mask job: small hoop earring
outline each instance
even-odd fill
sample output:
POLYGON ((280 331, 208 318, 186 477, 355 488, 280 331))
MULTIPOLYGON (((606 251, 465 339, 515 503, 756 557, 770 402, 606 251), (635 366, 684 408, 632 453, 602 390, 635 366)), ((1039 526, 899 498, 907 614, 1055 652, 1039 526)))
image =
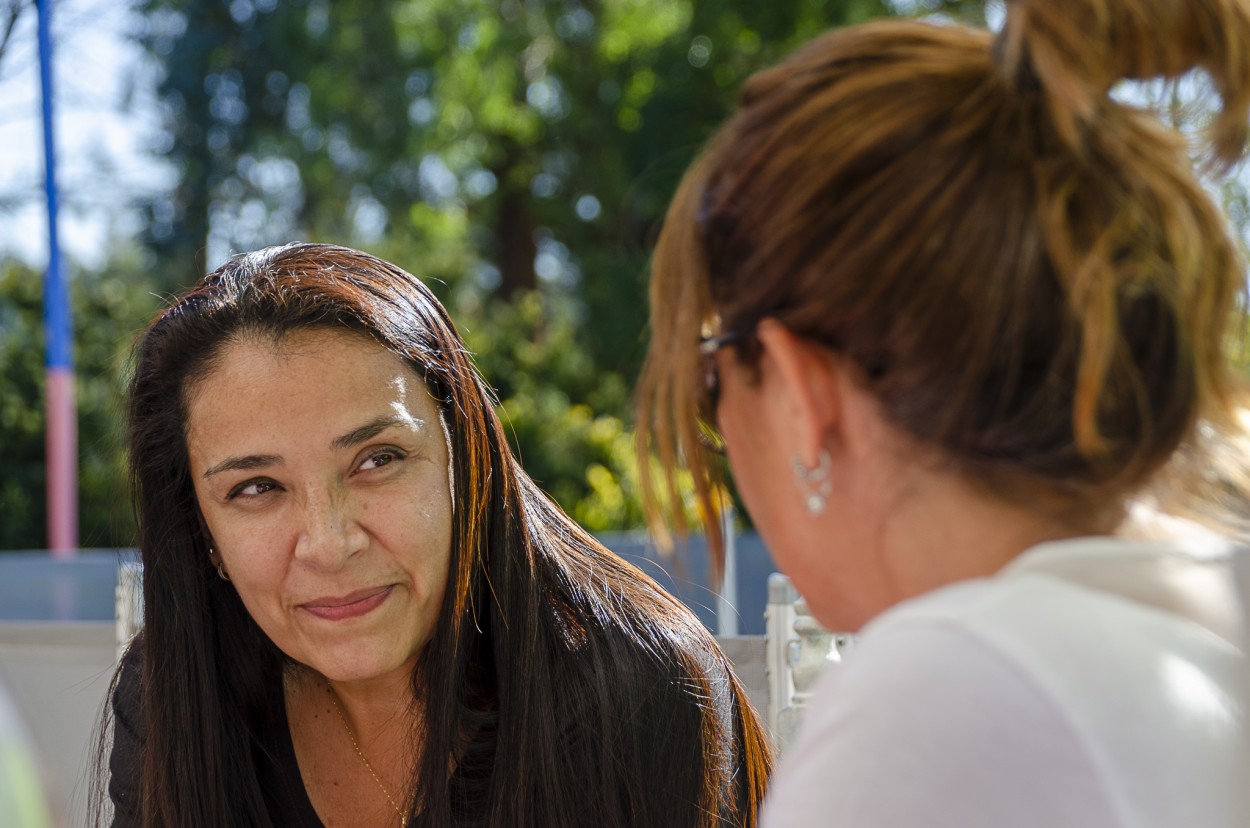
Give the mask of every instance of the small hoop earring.
POLYGON ((832 494, 831 465, 831 456, 825 448, 820 450, 817 467, 808 469, 798 457, 793 460, 793 471, 797 482, 803 494, 807 511, 813 516, 818 516, 826 510, 828 498, 832 494))
MULTIPOLYGON (((231 581, 224 569, 224 561, 217 559, 215 566, 218 576, 225 581, 231 581)), ((211 546, 209 550, 210 564, 212 562, 213 557, 217 554, 211 546)))

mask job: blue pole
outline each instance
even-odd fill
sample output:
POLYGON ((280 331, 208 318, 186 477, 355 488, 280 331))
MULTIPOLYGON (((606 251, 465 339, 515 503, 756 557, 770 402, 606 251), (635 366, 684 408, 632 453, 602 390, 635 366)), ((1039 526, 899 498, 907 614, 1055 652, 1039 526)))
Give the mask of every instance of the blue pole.
POLYGON ((48 530, 48 546, 59 558, 72 556, 77 546, 77 431, 69 292, 60 255, 58 232, 58 201, 55 172, 55 152, 53 108, 52 49, 50 29, 50 0, 36 0, 40 65, 49 251, 43 291, 44 305, 46 383, 46 451, 48 530))

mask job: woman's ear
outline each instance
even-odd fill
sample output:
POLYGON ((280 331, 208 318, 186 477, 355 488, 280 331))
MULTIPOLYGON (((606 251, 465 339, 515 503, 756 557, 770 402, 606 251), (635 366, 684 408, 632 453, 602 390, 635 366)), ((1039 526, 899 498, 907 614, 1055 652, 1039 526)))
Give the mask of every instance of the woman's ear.
POLYGON ((808 468, 816 468, 822 451, 835 448, 840 436, 842 405, 839 378, 841 367, 831 353, 821 346, 795 334, 774 318, 759 322, 756 333, 764 352, 763 359, 775 373, 775 391, 782 411, 790 420, 787 427, 797 442, 792 446, 793 456, 808 468))

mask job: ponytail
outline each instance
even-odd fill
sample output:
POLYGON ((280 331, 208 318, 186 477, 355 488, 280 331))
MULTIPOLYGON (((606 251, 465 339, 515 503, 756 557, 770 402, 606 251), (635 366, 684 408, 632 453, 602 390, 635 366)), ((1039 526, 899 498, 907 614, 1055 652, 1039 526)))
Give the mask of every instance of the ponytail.
MULTIPOLYGON (((715 318, 725 330, 748 332, 769 317, 863 368, 863 382, 893 426, 918 444, 938 448, 954 470, 1002 495, 1028 503, 1059 502, 1071 521, 1116 508, 1145 489, 1171 480, 1166 508, 1194 510, 1213 504, 1243 526, 1250 496, 1245 379, 1231 368, 1230 349, 1244 331, 1245 262, 1224 216, 1199 181, 1183 135, 1146 110, 1111 96, 1120 80, 1179 76, 1201 67, 1219 98, 1206 132, 1214 169, 1227 170, 1245 151, 1250 100, 1250 0, 1010 0, 1002 33, 914 21, 880 21, 831 32, 745 84, 739 112, 721 129, 682 185, 666 220, 652 266, 653 339, 640 393, 639 430, 643 444, 713 480, 717 468, 702 458, 689 422, 696 391, 698 326, 715 318)), ((743 346, 734 352, 749 364, 759 351, 743 346)))
POLYGON ((1096 128, 1111 89, 1121 80, 1176 79, 1195 69, 1206 70, 1221 105, 1207 129, 1211 157, 1225 167, 1242 158, 1250 128, 1250 5, 1244 0, 1070 0, 1008 0, 1006 21, 995 47, 1002 70, 1015 85, 1038 84, 1045 95, 1058 132, 1071 146, 1079 146, 1082 132, 1096 128))

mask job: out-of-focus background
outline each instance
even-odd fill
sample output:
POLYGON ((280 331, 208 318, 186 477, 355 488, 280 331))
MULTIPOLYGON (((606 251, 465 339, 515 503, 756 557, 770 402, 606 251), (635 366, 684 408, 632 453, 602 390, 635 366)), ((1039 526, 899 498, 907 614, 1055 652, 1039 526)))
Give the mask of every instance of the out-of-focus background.
POLYGON ((168 298, 233 253, 297 239, 348 244, 387 257, 426 279, 448 307, 497 393, 515 447, 529 472, 569 513, 676 593, 719 633, 757 693, 763 682, 763 618, 771 562, 761 542, 740 519, 728 587, 719 595, 709 581, 706 551, 697 538, 675 557, 662 559, 643 537, 631 432, 630 396, 645 346, 647 256, 671 192, 701 144, 732 109, 741 81, 824 29, 887 14, 939 14, 983 19, 979 3, 894 0, 359 0, 40 0, 49 23, 51 52, 40 52, 36 0, 0 0, 0 689, 1 823, 48 824, 37 803, 49 803, 54 825, 84 825, 96 726, 116 658, 119 561, 133 560, 133 531, 121 438, 121 396, 134 335, 168 298), (71 559, 48 556, 44 278, 49 262, 40 58, 50 59, 62 272, 69 283, 77 434, 78 553, 71 559))
MULTIPOLYGON (((673 188, 712 130, 731 112, 742 80, 827 28, 892 14, 997 23, 1003 5, 962 0, 129 0, 39 0, 50 14, 61 242, 71 298, 77 397, 79 546, 97 549, 63 562, 47 557, 43 279, 48 257, 36 0, 0 0, 0 675, 32 741, 57 824, 82 824, 91 734, 115 661, 113 586, 134 541, 121 438, 121 396, 133 337, 163 302, 233 253, 297 239, 351 244, 391 260, 426 279, 448 307, 500 399, 501 412, 526 469, 571 515, 675 591, 723 636, 762 634, 770 559, 744 517, 738 517, 735 563, 722 596, 708 583, 706 551, 696 538, 681 556, 663 559, 644 541, 633 454, 630 397, 646 344, 647 258, 673 188)), ((1204 120, 1201 80, 1171 88, 1140 86, 1123 90, 1128 99, 1161 104, 1191 130, 1204 120)), ((1249 211, 1243 179, 1219 192, 1244 239, 1249 211)), ((741 670, 758 668, 762 655, 734 649, 741 670)))
MULTIPOLYGON (((119 436, 119 404, 132 337, 164 300, 236 252, 297 239, 349 244, 388 258, 428 280, 452 313, 500 400, 523 464, 572 516, 595 532, 635 530, 642 526, 631 445, 630 395, 645 347, 647 256, 682 170, 733 106, 742 80, 825 29, 884 15, 905 14, 996 23, 1002 4, 949 0, 371 0, 44 0, 51 12, 61 238, 71 289, 78 399, 80 544, 85 547, 128 547, 133 535, 119 436)), ((47 253, 35 0, 0 1, 0 550, 46 547, 41 280, 47 253)), ((1175 90, 1144 91, 1198 127, 1203 114, 1175 90)), ((1235 224, 1246 228, 1246 187, 1232 185, 1223 192, 1235 224)))
MULTIPOLYGON (((234 253, 297 239, 349 244, 391 259, 429 281, 456 319, 499 397, 526 469, 577 519, 596 532, 641 527, 630 438, 630 394, 645 346, 647 254, 677 179, 715 126, 731 111, 742 79, 828 27, 891 13, 982 15, 980 4, 863 0, 399 0, 338 3, 321 0, 47 0, 51 13, 61 239, 71 288, 78 395, 80 542, 83 547, 125 547, 133 541, 117 422, 127 351, 135 333, 167 297, 234 253)), ((48 258, 34 0, 0 1, 0 550, 46 547, 41 276, 48 258)))

